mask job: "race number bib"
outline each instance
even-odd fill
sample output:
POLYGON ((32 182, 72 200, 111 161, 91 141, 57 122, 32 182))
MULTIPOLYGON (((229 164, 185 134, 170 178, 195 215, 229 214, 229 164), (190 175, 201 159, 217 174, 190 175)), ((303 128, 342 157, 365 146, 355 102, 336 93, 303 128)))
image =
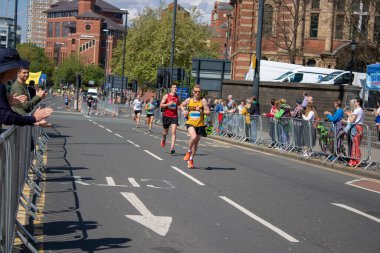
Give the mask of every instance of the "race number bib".
POLYGON ((192 119, 196 120, 201 118, 201 113, 197 111, 191 111, 189 115, 189 118, 192 119))
POLYGON ((167 107, 170 109, 175 110, 177 108, 177 104, 171 104, 167 107))

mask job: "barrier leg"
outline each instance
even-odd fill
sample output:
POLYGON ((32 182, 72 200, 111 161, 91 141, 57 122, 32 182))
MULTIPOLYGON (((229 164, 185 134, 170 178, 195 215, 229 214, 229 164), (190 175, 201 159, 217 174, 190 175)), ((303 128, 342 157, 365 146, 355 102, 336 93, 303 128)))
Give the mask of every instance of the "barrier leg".
MULTIPOLYGON (((16 229, 21 231, 18 232, 22 232, 23 235, 24 233, 27 238, 24 239, 30 238, 29 239, 34 243, 32 244, 38 244, 38 242, 34 237, 34 236, 30 234, 22 224, 20 224, 16 219, 15 226, 16 224, 16 229)), ((37 250, 36 252, 38 252, 37 250)))

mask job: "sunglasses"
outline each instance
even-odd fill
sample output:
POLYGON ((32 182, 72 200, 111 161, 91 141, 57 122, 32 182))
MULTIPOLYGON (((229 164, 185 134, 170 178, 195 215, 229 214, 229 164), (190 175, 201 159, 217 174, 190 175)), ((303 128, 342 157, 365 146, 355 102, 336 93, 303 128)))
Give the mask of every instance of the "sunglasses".
POLYGON ((202 91, 198 90, 193 90, 194 93, 200 93, 202 91))

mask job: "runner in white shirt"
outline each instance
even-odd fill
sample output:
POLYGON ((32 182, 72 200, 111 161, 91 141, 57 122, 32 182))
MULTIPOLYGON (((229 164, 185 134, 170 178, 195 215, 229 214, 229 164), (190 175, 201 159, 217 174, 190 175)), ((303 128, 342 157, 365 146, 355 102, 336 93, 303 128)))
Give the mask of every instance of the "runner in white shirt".
POLYGON ((142 101, 140 99, 140 95, 137 95, 136 99, 132 102, 134 113, 134 118, 133 116, 134 121, 136 124, 136 128, 138 128, 140 123, 140 119, 142 110, 142 101))

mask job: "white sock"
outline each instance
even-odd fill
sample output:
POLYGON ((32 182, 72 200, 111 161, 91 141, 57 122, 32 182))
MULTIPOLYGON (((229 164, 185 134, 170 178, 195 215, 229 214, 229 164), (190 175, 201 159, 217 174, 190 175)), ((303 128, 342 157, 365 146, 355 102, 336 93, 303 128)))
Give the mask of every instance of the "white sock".
POLYGON ((189 148, 187 152, 191 153, 191 150, 189 148))
POLYGON ((193 160, 193 156, 191 154, 190 159, 191 160, 193 160))

